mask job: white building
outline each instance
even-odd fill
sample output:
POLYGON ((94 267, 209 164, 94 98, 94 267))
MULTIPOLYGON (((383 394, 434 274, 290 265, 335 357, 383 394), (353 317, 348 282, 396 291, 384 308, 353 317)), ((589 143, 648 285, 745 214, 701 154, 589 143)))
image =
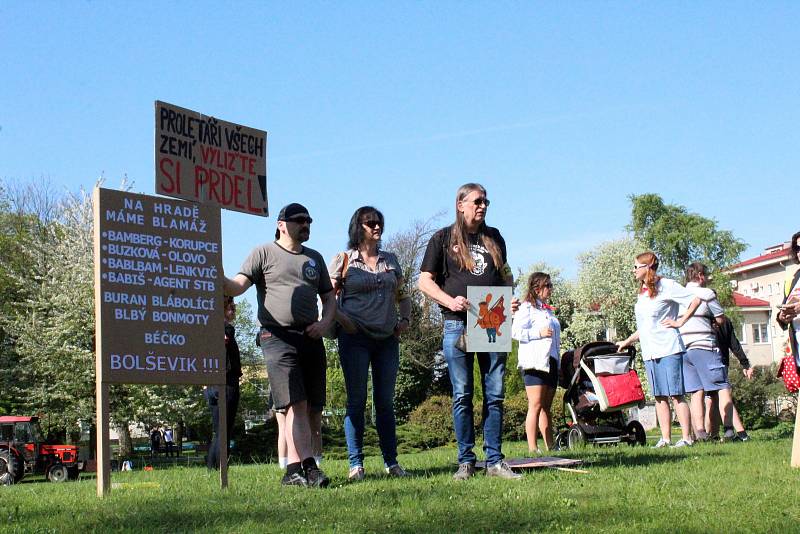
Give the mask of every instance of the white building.
POLYGON ((776 322, 777 307, 784 299, 784 283, 798 268, 791 253, 790 243, 786 242, 766 249, 762 255, 746 260, 727 269, 728 274, 732 276, 734 283, 734 302, 744 318, 739 338, 752 365, 768 365, 779 362, 784 354, 784 346, 789 336, 776 322))

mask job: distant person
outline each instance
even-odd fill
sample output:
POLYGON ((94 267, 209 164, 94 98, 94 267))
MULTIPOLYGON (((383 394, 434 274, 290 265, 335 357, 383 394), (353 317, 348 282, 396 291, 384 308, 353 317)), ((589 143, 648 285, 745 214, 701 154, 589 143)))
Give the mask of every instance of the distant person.
MULTIPOLYGON (((789 340, 796 365, 800 370, 800 351, 798 351, 798 344, 800 341, 800 269, 798 269, 791 278, 786 280, 784 286, 784 298, 777 316, 777 321, 783 330, 789 329, 789 340)), ((800 232, 796 232, 792 237, 790 247, 791 247, 792 259, 795 263, 800 263, 800 232)))
POLYGON ((233 296, 240 295, 252 285, 256 286, 258 298, 258 318, 261 325, 260 342, 269 375, 276 410, 286 409, 288 464, 281 484, 311 487, 326 487, 330 481, 317 465, 314 447, 316 431, 326 397, 326 353, 321 337, 334 319, 336 305, 328 272, 322 256, 318 252, 302 245, 309 239, 312 219, 305 207, 297 203, 290 203, 279 211, 275 241, 257 246, 244 262, 239 273, 232 278, 225 278, 224 287, 225 293, 233 296), (317 295, 322 300, 322 318, 318 319, 317 295))
POLYGON ((174 453, 174 441, 173 432, 171 428, 166 428, 164 431, 164 440, 165 446, 166 456, 171 457, 174 453))
POLYGON ((560 356, 560 345, 561 327, 549 303, 553 287, 550 275, 540 272, 530 274, 525 295, 518 311, 514 314, 512 326, 512 337, 520 342, 518 353, 519 365, 528 401, 528 409, 525 422, 525 427, 529 453, 541 454, 538 444, 538 431, 541 431, 546 451, 553 449, 553 440, 551 420, 551 407, 558 383, 560 356), (535 342, 547 338, 551 340, 546 371, 530 365, 535 356, 533 350, 535 342))
MULTIPOLYGON (((453 397, 453 417, 458 450, 459 468, 452 478, 465 481, 475 474, 475 435, 473 405, 474 387, 474 353, 467 353, 459 341, 465 332, 465 325, 470 304, 466 297, 468 286, 484 286, 513 285, 513 277, 507 262, 505 241, 498 230, 487 225, 485 219, 490 202, 484 187, 475 183, 466 183, 459 188, 456 195, 456 223, 436 231, 429 241, 421 265, 418 287, 425 295, 439 304, 444 318, 443 351, 448 365, 453 397)), ((488 476, 520 480, 521 475, 514 473, 504 460, 502 452, 502 435, 505 369, 507 357, 506 352, 482 352, 477 355, 483 391, 483 436, 488 476)))
POLYGON ((633 270, 635 278, 641 284, 635 307, 636 331, 617 346, 620 352, 638 340, 641 344, 641 351, 651 391, 656 401, 656 414, 661 434, 655 448, 671 447, 671 414, 669 402, 671 398, 680 425, 682 437, 673 447, 691 446, 690 411, 684 397, 683 362, 685 348, 678 329, 694 314, 702 301, 685 288, 673 280, 657 276, 658 258, 650 251, 637 255, 633 270), (686 306, 686 312, 678 319, 679 306, 686 306))
POLYGON ((347 405, 344 427, 350 464, 348 477, 352 482, 365 478, 363 442, 365 422, 364 417, 371 368, 372 385, 375 413, 375 421, 386 473, 394 477, 405 477, 408 473, 398 464, 396 426, 394 407, 395 386, 399 368, 399 336, 408 329, 410 322, 411 302, 406 291, 402 267, 394 254, 379 248, 385 227, 383 214, 374 207, 364 206, 354 211, 349 224, 347 250, 335 256, 329 267, 333 288, 339 295, 337 312, 339 353, 347 394, 347 405))
POLYGON ((150 439, 151 455, 156 456, 160 452, 161 446, 161 433, 157 427, 153 427, 150 433, 150 439))
MULTIPOLYGON (((226 356, 225 392, 226 396, 226 418, 227 440, 231 439, 233 433, 236 415, 240 398, 240 387, 239 380, 242 375, 240 351, 235 335, 235 328, 232 323, 236 315, 236 305, 232 296, 224 296, 224 329, 226 356)), ((213 437, 209 445, 207 460, 208 469, 218 469, 220 464, 220 453, 219 426, 220 422, 219 411, 219 400, 220 386, 208 386, 206 390, 206 398, 211 412, 212 420, 213 437)))
POLYGON ((691 394, 690 410, 694 432, 698 441, 709 441, 709 435, 706 428, 705 397, 707 391, 718 398, 718 408, 723 421, 724 439, 733 440, 736 435, 733 426, 733 403, 727 369, 723 362, 717 332, 718 327, 726 322, 724 311, 713 290, 706 288, 709 275, 707 266, 699 262, 693 262, 686 269, 686 288, 703 301, 695 313, 679 330, 686 349, 683 360, 684 385, 687 392, 691 394))

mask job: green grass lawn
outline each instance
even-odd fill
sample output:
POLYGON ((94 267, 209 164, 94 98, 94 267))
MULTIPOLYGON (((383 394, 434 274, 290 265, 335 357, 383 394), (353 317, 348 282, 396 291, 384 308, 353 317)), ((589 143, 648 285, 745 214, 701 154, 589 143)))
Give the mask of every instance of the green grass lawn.
MULTIPOLYGON (((401 481, 383 476, 380 458, 369 457, 366 464, 368 478, 362 483, 346 483, 347 460, 326 460, 322 466, 334 481, 328 490, 280 487, 281 470, 274 464, 233 466, 230 470, 230 486, 225 492, 219 489, 218 475, 200 467, 180 467, 148 472, 112 473, 112 495, 98 500, 94 478, 83 477, 79 482, 56 484, 32 481, 0 489, 0 532, 268 532, 523 532, 800 532, 800 469, 789 469, 790 440, 763 434, 747 443, 698 445, 690 449, 660 450, 627 447, 593 447, 561 455, 583 459, 588 475, 547 469, 527 472, 522 481, 502 481, 479 476, 461 483, 450 480, 455 467, 455 449, 450 447, 401 456, 400 461, 414 476, 401 481)), ((508 456, 524 456, 526 444, 519 442, 504 445, 508 456)))

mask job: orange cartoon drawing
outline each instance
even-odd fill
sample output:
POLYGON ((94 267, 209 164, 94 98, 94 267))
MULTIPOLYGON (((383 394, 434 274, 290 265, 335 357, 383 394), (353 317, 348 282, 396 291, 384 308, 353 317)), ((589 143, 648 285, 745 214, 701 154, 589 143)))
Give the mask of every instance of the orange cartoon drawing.
POLYGON ((489 343, 495 343, 497 335, 503 335, 498 331, 500 327, 507 319, 504 308, 504 298, 502 295, 494 304, 490 306, 492 295, 491 293, 487 293, 484 301, 479 303, 478 319, 475 325, 485 329, 489 343))

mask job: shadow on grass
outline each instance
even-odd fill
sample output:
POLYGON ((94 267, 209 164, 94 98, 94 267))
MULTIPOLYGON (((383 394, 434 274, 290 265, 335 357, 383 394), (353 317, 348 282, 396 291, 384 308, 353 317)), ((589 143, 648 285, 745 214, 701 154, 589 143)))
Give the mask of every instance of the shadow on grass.
MULTIPOLYGON (((677 451, 661 451, 644 449, 640 449, 636 455, 628 454, 622 451, 616 452, 607 452, 587 457, 576 457, 584 462, 584 467, 597 467, 601 468, 606 467, 645 467, 653 465, 673 463, 685 461, 687 457, 692 453, 692 449, 685 449, 681 452, 677 451)), ((720 457, 727 456, 729 453, 720 450, 711 452, 707 451, 703 451, 703 457, 720 457)))

